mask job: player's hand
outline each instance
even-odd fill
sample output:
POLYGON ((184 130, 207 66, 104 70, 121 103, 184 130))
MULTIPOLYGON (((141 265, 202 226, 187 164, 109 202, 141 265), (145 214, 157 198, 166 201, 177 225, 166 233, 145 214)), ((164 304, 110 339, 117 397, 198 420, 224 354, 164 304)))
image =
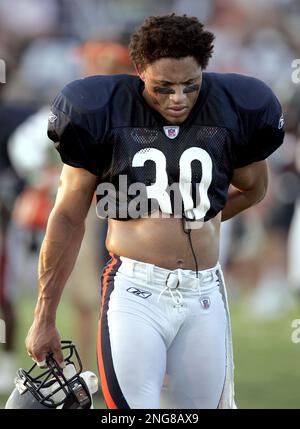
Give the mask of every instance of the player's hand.
POLYGON ((47 367, 46 361, 46 357, 49 353, 53 353, 53 357, 61 368, 64 368, 65 366, 63 354, 61 348, 61 338, 59 333, 54 323, 39 322, 35 319, 27 335, 25 342, 27 351, 30 357, 37 363, 39 367, 43 368, 47 367))

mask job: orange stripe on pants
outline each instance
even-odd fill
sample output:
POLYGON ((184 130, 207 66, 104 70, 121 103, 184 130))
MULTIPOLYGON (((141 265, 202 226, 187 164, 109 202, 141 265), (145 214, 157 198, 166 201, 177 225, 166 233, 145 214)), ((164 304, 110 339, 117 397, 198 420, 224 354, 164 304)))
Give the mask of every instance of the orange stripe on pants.
POLYGON ((102 350, 102 343, 101 330, 105 299, 107 291, 108 276, 111 272, 118 261, 114 256, 110 253, 112 260, 108 267, 103 276, 103 283, 102 285, 103 289, 102 293, 101 312, 101 317, 99 321, 98 328, 98 344, 97 348, 98 354, 98 362, 100 375, 101 385, 104 397, 107 405, 109 409, 118 409, 118 408, 111 396, 108 386, 105 371, 103 360, 102 355, 103 357, 102 350))

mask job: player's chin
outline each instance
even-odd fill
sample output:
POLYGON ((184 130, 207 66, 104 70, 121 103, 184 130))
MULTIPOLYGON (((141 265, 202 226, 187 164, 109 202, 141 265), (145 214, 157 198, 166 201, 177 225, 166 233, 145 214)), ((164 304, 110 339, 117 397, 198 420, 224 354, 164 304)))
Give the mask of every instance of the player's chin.
POLYGON ((185 114, 177 115, 172 115, 170 114, 166 115, 166 118, 170 124, 179 124, 185 121, 185 120, 188 116, 188 114, 184 113, 185 114))

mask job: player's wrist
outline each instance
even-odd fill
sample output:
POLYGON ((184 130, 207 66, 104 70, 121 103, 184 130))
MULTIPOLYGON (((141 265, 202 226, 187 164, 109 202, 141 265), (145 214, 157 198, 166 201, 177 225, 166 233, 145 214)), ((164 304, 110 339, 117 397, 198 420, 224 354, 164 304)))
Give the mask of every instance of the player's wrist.
POLYGON ((41 297, 39 297, 35 310, 35 319, 38 323, 55 324, 56 320, 56 310, 57 306, 52 303, 49 299, 41 297))

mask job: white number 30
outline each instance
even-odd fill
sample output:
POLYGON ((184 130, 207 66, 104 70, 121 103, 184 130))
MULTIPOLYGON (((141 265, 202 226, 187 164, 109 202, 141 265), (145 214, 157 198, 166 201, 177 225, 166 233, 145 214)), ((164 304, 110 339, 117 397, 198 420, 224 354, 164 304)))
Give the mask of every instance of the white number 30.
MULTIPOLYGON (((210 202, 208 198, 208 189, 212 180, 212 161, 210 155, 204 150, 197 147, 191 147, 183 152, 179 161, 179 169, 180 173, 179 180, 179 187, 182 197, 184 208, 185 216, 190 219, 200 220, 204 218, 210 207, 210 202), (202 166, 202 177, 198 187, 200 198, 199 204, 195 207, 191 194, 191 188, 192 172, 191 163, 195 160, 200 161, 202 166)), ((170 198, 167 192, 168 184, 168 178, 166 170, 166 158, 163 152, 154 148, 149 148, 147 151, 141 150, 134 155, 132 163, 132 167, 142 167, 148 159, 155 162, 156 168, 156 181, 154 184, 147 186, 147 194, 148 198, 155 198, 159 203, 162 212, 172 214, 172 210, 170 198)))

